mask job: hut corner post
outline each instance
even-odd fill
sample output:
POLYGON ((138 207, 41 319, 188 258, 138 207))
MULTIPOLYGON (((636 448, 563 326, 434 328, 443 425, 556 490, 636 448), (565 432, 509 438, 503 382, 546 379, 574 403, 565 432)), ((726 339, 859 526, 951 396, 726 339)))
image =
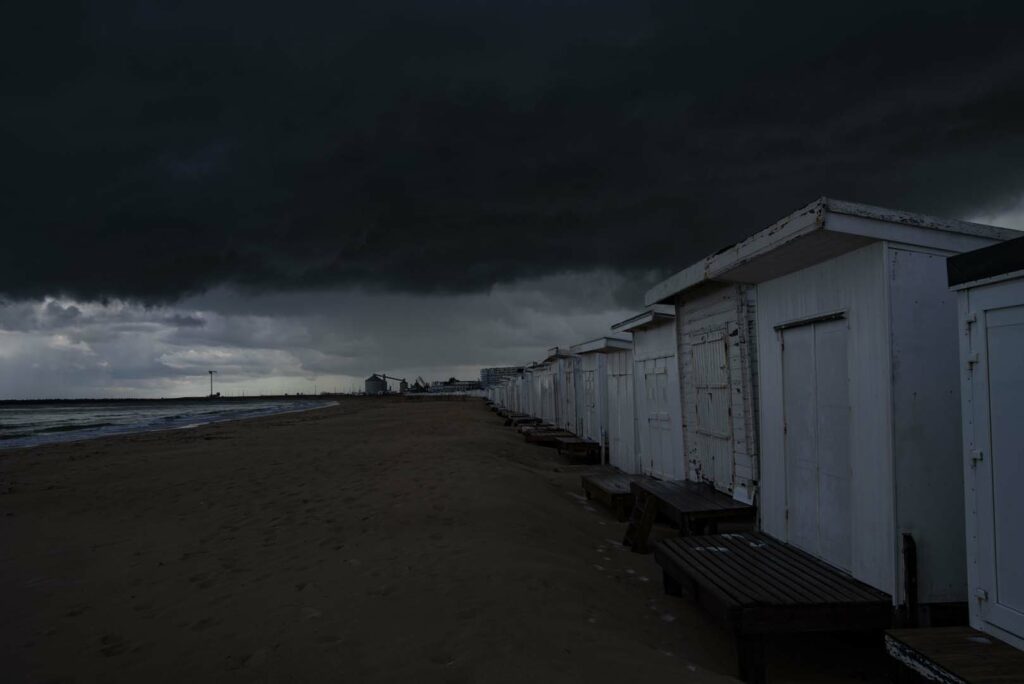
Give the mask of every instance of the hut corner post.
POLYGON ((917 627, 919 623, 918 592, 917 552, 916 543, 912 534, 904 532, 902 536, 902 556, 904 571, 904 603, 901 613, 901 620, 906 627, 917 627))

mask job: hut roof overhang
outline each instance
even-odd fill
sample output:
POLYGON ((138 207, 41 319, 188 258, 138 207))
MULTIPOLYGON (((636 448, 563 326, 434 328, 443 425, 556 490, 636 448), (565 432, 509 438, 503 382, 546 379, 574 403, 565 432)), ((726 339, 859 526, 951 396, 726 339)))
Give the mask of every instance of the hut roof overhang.
POLYGON ((613 325, 612 330, 627 332, 635 330, 640 330, 674 320, 675 316, 674 308, 670 306, 659 304, 649 305, 645 311, 613 325))
POLYGON ((954 256, 947 260, 947 269, 948 281, 951 288, 960 289, 989 283, 1008 278, 1016 278, 1024 276, 1024 235, 1011 240, 970 252, 954 256))
POLYGON ((564 347, 556 347, 558 346, 548 349, 548 356, 544 359, 542 363, 550 363, 559 359, 572 357, 574 354, 564 347))
POLYGON ((954 252, 970 251, 1019 235, 1019 231, 968 222, 934 217, 822 197, 746 239, 712 254, 654 286, 644 296, 647 305, 669 301, 675 296, 704 284, 714 282, 755 284, 793 272, 882 240, 954 252))
POLYGON ((632 349, 632 344, 631 340, 625 338, 609 337, 602 337, 571 346, 571 351, 575 354, 605 353, 615 351, 627 350, 632 349))

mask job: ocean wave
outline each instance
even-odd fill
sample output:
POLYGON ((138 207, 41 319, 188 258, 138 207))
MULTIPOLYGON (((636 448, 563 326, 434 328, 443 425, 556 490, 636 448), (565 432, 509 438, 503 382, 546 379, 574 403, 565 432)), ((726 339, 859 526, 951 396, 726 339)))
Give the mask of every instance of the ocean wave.
POLYGON ((34 422, 0 425, 0 448, 9 449, 28 447, 57 442, 75 441, 115 435, 175 429, 283 413, 309 410, 338 404, 333 401, 303 401, 260 402, 234 403, 217 406, 188 407, 156 404, 140 407, 132 413, 118 412, 125 419, 111 423, 112 415, 93 406, 85 406, 79 409, 81 416, 68 416, 74 407, 61 407, 57 412, 46 406, 40 406, 38 419, 34 422))
POLYGON ((81 430, 97 429, 115 425, 115 423, 105 422, 97 423, 74 424, 64 425, 59 425, 42 428, 35 431, 38 434, 43 434, 59 432, 65 432, 81 430))

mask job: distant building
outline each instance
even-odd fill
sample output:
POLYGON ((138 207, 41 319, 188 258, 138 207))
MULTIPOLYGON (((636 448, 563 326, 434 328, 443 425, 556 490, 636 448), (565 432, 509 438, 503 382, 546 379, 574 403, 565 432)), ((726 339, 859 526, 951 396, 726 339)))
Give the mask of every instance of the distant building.
POLYGON ((368 395, 378 395, 387 393, 388 387, 386 379, 378 374, 374 374, 365 380, 365 393, 368 395))
POLYGON ((523 366, 515 367, 493 367, 480 369, 480 385, 485 388, 500 384, 504 379, 513 377, 523 372, 523 366))
POLYGON ((481 389, 481 383, 477 381, 461 381, 451 377, 448 381, 437 381, 431 382, 427 392, 434 393, 460 393, 476 391, 481 389))

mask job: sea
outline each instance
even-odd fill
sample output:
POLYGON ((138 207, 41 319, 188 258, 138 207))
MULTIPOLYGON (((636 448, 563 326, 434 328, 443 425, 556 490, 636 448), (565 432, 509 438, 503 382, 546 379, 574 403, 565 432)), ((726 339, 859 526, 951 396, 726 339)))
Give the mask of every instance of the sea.
POLYGON ((253 399, 238 400, 196 399, 140 401, 114 401, 16 402, 0 405, 0 449, 27 447, 50 443, 82 440, 111 435, 195 427, 200 425, 287 412, 301 411, 333 405, 335 401, 316 399, 253 399))

